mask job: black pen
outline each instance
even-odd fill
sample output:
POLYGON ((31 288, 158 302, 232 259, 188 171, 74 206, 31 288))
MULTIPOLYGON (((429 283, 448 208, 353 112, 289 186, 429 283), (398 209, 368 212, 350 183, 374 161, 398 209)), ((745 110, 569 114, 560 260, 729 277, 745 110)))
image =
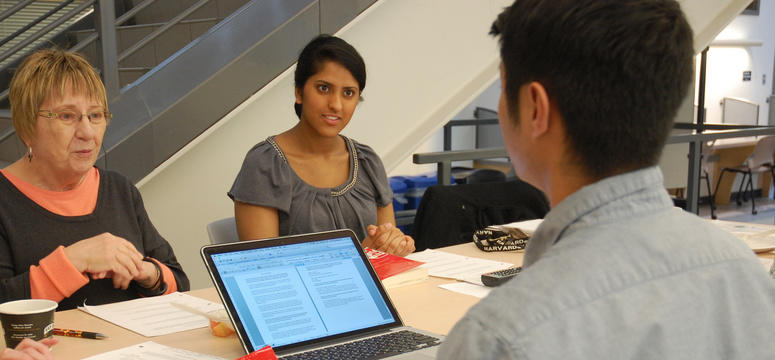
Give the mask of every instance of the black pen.
POLYGON ((74 337, 93 339, 103 339, 108 337, 104 334, 93 332, 74 330, 54 328, 53 332, 54 335, 74 337))

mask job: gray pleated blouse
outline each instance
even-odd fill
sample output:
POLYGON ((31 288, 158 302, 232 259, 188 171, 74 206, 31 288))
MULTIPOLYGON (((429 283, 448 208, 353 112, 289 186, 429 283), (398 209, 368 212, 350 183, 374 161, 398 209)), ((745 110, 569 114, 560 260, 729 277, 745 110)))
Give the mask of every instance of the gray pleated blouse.
POLYGON ((377 223, 377 207, 384 207, 392 202, 392 191, 389 185, 384 167, 379 157, 369 146, 361 144, 343 136, 350 155, 350 172, 347 182, 334 188, 319 188, 311 186, 302 180, 291 167, 282 151, 272 136, 254 146, 247 154, 240 170, 228 195, 232 200, 254 205, 277 208, 279 218, 279 235, 287 235, 347 228, 351 229, 362 242, 366 235, 366 225, 377 223))

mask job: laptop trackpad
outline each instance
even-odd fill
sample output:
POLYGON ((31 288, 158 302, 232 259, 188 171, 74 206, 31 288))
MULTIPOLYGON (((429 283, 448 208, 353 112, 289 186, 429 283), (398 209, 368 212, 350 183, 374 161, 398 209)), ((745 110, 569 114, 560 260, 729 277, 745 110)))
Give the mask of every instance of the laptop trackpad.
POLYGON ((434 346, 432 347, 423 349, 391 357, 387 359, 406 360, 414 359, 421 360, 425 360, 436 359, 436 355, 440 346, 434 346))

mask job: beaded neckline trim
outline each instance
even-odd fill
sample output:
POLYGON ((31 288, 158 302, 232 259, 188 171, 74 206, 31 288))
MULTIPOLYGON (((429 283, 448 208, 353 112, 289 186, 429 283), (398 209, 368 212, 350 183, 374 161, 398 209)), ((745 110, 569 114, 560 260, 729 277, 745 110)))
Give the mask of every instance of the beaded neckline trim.
MULTIPOLYGON (((357 152, 353 143, 351 139, 343 136, 347 143, 351 153, 351 157, 353 165, 352 179, 349 183, 339 190, 331 190, 330 194, 335 197, 342 196, 348 191, 356 184, 358 176, 359 164, 357 152)), ((280 148, 275 141, 273 137, 266 138, 266 140, 275 150, 284 162, 290 165, 282 150, 280 148)))
POLYGON ((289 164, 289 163, 286 158, 283 151, 281 150, 277 144, 274 139, 274 137, 268 137, 266 140, 275 150, 280 157, 283 161, 284 162, 289 164))

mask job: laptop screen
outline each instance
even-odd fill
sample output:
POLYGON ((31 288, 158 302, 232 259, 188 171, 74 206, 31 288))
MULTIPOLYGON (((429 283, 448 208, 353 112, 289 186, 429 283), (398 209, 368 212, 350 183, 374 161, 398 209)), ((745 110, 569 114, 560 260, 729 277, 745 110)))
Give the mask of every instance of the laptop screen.
POLYGON ((213 277, 229 310, 238 326, 249 352, 269 344, 278 351, 289 345, 311 343, 319 340, 357 333, 362 330, 400 325, 394 308, 387 299, 359 245, 348 230, 307 235, 316 238, 304 239, 304 235, 285 239, 265 240, 203 247, 203 254, 213 277), (337 236, 330 239, 324 235, 337 236))

